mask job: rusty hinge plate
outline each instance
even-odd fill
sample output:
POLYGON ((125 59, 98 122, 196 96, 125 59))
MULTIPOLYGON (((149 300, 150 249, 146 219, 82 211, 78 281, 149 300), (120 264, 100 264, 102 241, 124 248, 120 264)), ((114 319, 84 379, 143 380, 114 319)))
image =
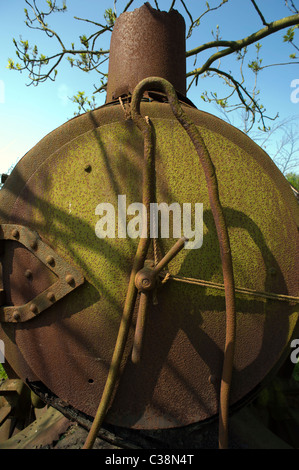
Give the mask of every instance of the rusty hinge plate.
MULTIPOLYGON (((35 317, 72 291, 84 282, 84 277, 80 272, 62 258, 40 238, 37 232, 32 230, 27 227, 14 224, 2 224, 0 227, 0 240, 11 240, 16 241, 23 245, 54 273, 59 278, 56 282, 29 302, 21 306, 0 306, 0 322, 25 322, 35 317)), ((0 287, 0 294, 4 292, 1 285, 0 287)))

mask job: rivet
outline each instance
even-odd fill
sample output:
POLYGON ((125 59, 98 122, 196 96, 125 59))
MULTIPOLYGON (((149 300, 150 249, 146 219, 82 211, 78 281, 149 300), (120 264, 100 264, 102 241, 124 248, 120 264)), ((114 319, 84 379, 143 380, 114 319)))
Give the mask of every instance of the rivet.
POLYGON ((46 262, 50 265, 54 265, 55 263, 54 257, 50 255, 48 257, 47 255, 46 262))
POLYGON ((20 315, 18 311, 14 311, 12 317, 13 315, 13 319, 16 321, 19 321, 20 317, 20 315))
POLYGON ((27 269, 24 274, 26 278, 30 279, 32 276, 32 271, 28 269, 27 269))
POLYGON ((210 380, 208 381, 212 384, 216 384, 217 380, 217 377, 214 375, 210 375, 208 380, 210 380))
POLYGON ((36 240, 32 240, 29 244, 31 248, 35 250, 37 247, 37 240, 35 239, 36 240))
POLYGON ((13 237, 15 238, 19 238, 19 231, 17 229, 13 229, 12 234, 13 237))
POLYGON ((91 173, 91 166, 92 165, 88 164, 86 166, 85 164, 84 171, 85 171, 89 173, 90 171, 91 173))
POLYGON ((53 292, 48 292, 47 295, 47 299, 52 302, 56 301, 55 300, 55 296, 53 292))
POLYGON ((150 284, 150 280, 146 278, 142 279, 142 286, 144 287, 148 287, 150 284))
POLYGON ((69 275, 66 276, 65 279, 67 283, 71 285, 72 284, 74 283, 74 278, 73 276, 69 274, 69 275))
POLYGON ((36 304, 31 304, 29 308, 32 313, 36 313, 38 312, 38 308, 36 304))

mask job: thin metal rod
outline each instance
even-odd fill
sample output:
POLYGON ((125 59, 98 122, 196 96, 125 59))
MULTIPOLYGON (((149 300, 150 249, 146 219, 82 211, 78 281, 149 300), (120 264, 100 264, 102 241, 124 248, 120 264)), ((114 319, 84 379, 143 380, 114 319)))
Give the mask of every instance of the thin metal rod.
POLYGON ((138 271, 143 267, 148 250, 150 241, 150 204, 153 200, 153 193, 154 189, 152 184, 154 176, 154 146, 152 129, 149 120, 141 117, 136 120, 136 124, 142 132, 144 137, 144 154, 143 177, 143 192, 142 199, 147 211, 147 238, 140 238, 136 254, 134 258, 132 271, 130 276, 127 294, 116 343, 102 396, 92 425, 86 440, 82 449, 91 449, 107 413, 115 388, 118 378, 121 364, 128 335, 137 294, 137 290, 135 284, 135 278, 138 271))
POLYGON ((135 330, 134 341, 132 350, 132 354, 131 358, 133 363, 136 364, 140 363, 141 355, 142 354, 145 332, 147 317, 149 302, 150 298, 152 294, 151 292, 141 292, 140 296, 139 305, 136 324, 135 330))
POLYGON ((153 273, 157 276, 180 251, 181 251, 185 244, 188 240, 188 238, 184 237, 180 238, 175 244, 160 261, 153 269, 153 273))
MULTIPOLYGON (((140 293, 139 307, 137 317, 133 347, 132 352, 132 362, 137 365, 140 362, 144 339, 145 333, 146 324, 148 313, 149 302, 152 292, 150 291, 145 291, 140 293)), ((175 243, 175 244, 163 258, 151 271, 151 272, 156 278, 159 274, 176 255, 181 251, 184 246, 186 241, 188 241, 187 237, 183 237, 175 243)))
POLYGON ((148 248, 148 239, 140 239, 140 240, 132 271, 130 277, 126 300, 121 321, 117 339, 105 385, 97 412, 86 440, 82 449, 91 449, 93 445, 107 413, 117 380, 130 326, 137 293, 137 290, 135 286, 135 277, 138 271, 143 267, 148 248))

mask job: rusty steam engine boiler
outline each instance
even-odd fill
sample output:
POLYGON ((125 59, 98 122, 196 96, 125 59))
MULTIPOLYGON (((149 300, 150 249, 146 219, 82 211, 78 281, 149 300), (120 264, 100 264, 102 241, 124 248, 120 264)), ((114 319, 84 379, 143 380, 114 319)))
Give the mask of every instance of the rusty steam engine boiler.
POLYGON ((2 276, 0 317, 1 338, 5 345, 6 365, 38 395, 65 414, 88 423, 91 429, 85 448, 92 447, 98 428, 104 424, 126 429, 150 431, 185 427, 219 418, 219 447, 226 447, 228 413, 248 402, 277 370, 290 354, 290 342, 298 333, 298 245, 299 207, 288 183, 267 154, 246 135, 220 119, 199 110, 186 98, 185 23, 178 11, 160 12, 146 4, 138 10, 122 14, 116 21, 112 36, 106 104, 93 111, 72 119, 45 137, 19 161, 0 192, 0 227, 2 276), (146 233, 134 238, 128 236, 120 218, 119 203, 127 208, 137 201, 147 209, 154 203, 191 205, 193 219, 195 203, 202 204, 203 235, 201 247, 186 250, 187 238, 173 236, 174 218, 170 218, 169 237, 163 237, 161 223, 158 218, 158 230, 151 232, 150 212, 146 211, 146 233), (104 224, 104 212, 97 209, 102 202, 115 208, 115 236, 99 237, 96 229, 99 219, 104 224))

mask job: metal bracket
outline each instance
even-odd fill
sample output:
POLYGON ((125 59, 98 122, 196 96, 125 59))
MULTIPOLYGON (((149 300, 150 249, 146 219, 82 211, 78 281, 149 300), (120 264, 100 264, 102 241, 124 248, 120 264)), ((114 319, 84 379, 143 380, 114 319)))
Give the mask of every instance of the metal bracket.
MULTIPOLYGON (((13 322, 15 323, 27 321, 35 317, 72 291, 84 282, 84 277, 80 272, 62 258, 39 237, 38 233, 24 226, 13 224, 0 224, 0 240, 11 240, 16 241, 23 245, 54 273, 58 277, 57 281, 44 291, 38 295, 31 301, 21 306, 0 306, 0 322, 13 322)), ((2 286, 0 284, 0 301, 4 293, 2 286)))

